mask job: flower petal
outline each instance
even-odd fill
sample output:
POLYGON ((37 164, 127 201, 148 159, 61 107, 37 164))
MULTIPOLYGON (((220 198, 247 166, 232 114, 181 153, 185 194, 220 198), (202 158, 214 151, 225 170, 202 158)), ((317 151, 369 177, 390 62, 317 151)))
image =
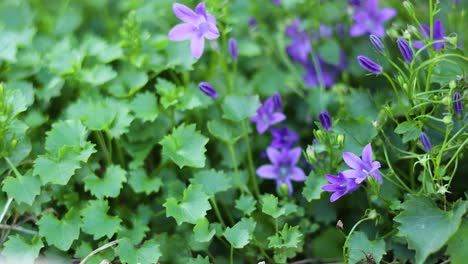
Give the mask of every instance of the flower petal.
POLYGON ((182 4, 176 3, 174 3, 173 6, 173 11, 177 18, 187 23, 195 23, 198 19, 198 15, 188 7, 182 4))
POLYGON ((278 123, 286 119, 286 116, 282 113, 276 112, 275 114, 274 112, 270 121, 270 125, 273 125, 278 123))
POLYGON ((369 143, 363 148, 361 156, 362 156, 362 161, 366 164, 372 164, 372 156, 373 154, 371 144, 369 143))
POLYGON ((202 2, 200 3, 196 6, 195 11, 196 13, 205 17, 207 17, 206 8, 205 4, 206 3, 202 2))
POLYGON ((330 201, 330 202, 334 202, 346 194, 345 193, 344 191, 338 191, 336 192, 332 195, 331 194, 330 201))
POLYGON ((359 170, 365 169, 365 165, 361 159, 353 153, 351 152, 343 152, 342 156, 343 158, 343 159, 348 166, 354 169, 359 170))
POLYGON ((366 27, 363 25, 356 23, 351 27, 350 32, 349 34, 353 37, 361 36, 362 35, 366 33, 366 27))
POLYGON ((280 152, 276 149, 272 147, 268 147, 266 151, 269 159, 270 160, 272 164, 279 164, 282 160, 282 156, 280 152))
POLYGON ((385 22, 393 18, 397 13, 395 9, 391 8, 384 8, 380 10, 379 15, 378 17, 380 22, 385 22))
POLYGON ((257 175, 263 178, 268 179, 276 179, 277 177, 276 168, 272 165, 261 165, 256 171, 257 175))
POLYGON ((179 24, 173 27, 168 34, 168 39, 172 41, 183 41, 188 39, 191 38, 195 29, 193 25, 188 23, 182 23, 184 24, 179 24))
POLYGON ((356 180, 354 181, 358 184, 362 183, 367 178, 367 174, 361 171, 355 170, 346 170, 341 173, 347 178, 354 179, 356 180))
POLYGON ((290 179, 294 181, 298 181, 301 182, 306 180, 306 176, 302 169, 301 169, 298 167, 293 167, 290 173, 289 178, 290 179))
POLYGON ((325 185, 321 187, 322 190, 330 192, 335 192, 341 189, 343 189, 338 186, 339 185, 331 184, 327 184, 329 185, 325 185))
POLYGON ((203 36, 198 36, 196 35, 192 37, 191 42, 191 50, 192 56, 193 56, 197 59, 199 59, 203 53, 204 49, 204 40, 203 36))
POLYGON ((324 176, 326 177, 324 178, 328 179, 326 180, 333 184, 338 184, 342 183, 342 179, 340 177, 328 174, 324 176))
POLYGON ((220 35, 218 28, 217 29, 216 24, 209 23, 208 26, 208 30, 204 33, 204 37, 210 40, 217 39, 220 35))

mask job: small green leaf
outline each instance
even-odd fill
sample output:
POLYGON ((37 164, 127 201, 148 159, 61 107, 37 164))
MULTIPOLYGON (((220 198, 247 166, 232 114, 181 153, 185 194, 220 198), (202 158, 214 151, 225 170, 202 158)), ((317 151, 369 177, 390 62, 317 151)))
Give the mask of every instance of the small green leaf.
POLYGON ((52 125, 52 129, 47 133, 45 144, 45 148, 49 153, 56 154, 60 151, 59 150, 65 146, 71 146, 84 147, 88 133, 86 127, 82 125, 80 121, 74 120, 66 120, 57 122, 52 125))
POLYGON ((348 258, 349 263, 358 263, 362 260, 366 261, 366 255, 370 253, 374 258, 376 263, 380 263, 384 254, 386 254, 385 247, 385 241, 381 239, 371 241, 367 238, 366 234, 362 232, 357 231, 352 234, 349 240, 348 244, 349 254, 349 260, 348 258))
POLYGON ((334 65, 339 65, 340 61, 341 54, 341 49, 339 45, 335 39, 331 38, 330 38, 326 40, 318 47, 318 52, 321 57, 326 63, 334 65))
POLYGON ((34 162, 34 166, 33 175, 39 175, 41 180, 43 184, 49 183, 62 185, 66 185, 70 179, 74 174, 76 169, 80 168, 80 153, 78 153, 74 147, 65 146, 61 152, 62 156, 61 158, 48 155, 40 155, 34 162))
POLYGON ((32 205, 36 196, 40 194, 41 186, 41 182, 36 176, 32 175, 31 171, 29 171, 23 176, 16 177, 8 176, 3 182, 3 186, 2 190, 7 193, 8 197, 15 199, 18 204, 22 202, 27 204, 32 205))
POLYGON ((93 174, 87 176, 84 180, 85 186, 85 190, 89 191, 95 196, 99 199, 106 197, 117 197, 119 194, 123 183, 127 181, 126 176, 126 171, 122 169, 119 165, 110 165, 106 170, 104 177, 100 178, 93 174))
POLYGON ((210 229, 209 226, 209 222, 206 218, 202 218, 198 220, 197 220, 196 224, 194 227, 194 235, 195 239, 199 242, 208 242, 212 239, 216 232, 214 229, 210 229))
POLYGON ((268 195, 264 195, 261 199, 262 205, 262 212, 273 217, 273 218, 277 218, 285 214, 285 212, 284 208, 279 208, 278 205, 278 198, 275 196, 271 194, 266 194, 268 195))
POLYGON ((303 240, 303 236, 298 226, 292 227, 286 224, 285 224, 283 228, 279 233, 279 234, 268 237, 269 242, 268 247, 273 249, 274 253, 274 260, 278 263, 285 263, 287 259, 296 256, 296 254, 302 250, 303 240))
POLYGON ((206 150, 205 146, 208 141, 208 139, 197 131, 196 132, 194 124, 188 125, 183 124, 173 130, 172 134, 165 136, 160 142, 163 148, 162 151, 163 156, 170 158, 174 162, 181 168, 185 166, 200 168, 205 167, 205 154, 206 150))
POLYGON ((219 192, 225 191, 232 187, 230 179, 226 175, 223 171, 217 171, 212 169, 210 170, 203 170, 196 173, 189 181, 193 184, 197 184, 201 185, 203 189, 209 196, 213 196, 219 192))
POLYGON ((132 243, 127 239, 123 239, 116 248, 116 252, 119 256, 122 263, 126 263, 131 264, 135 263, 144 264, 149 264, 158 263, 159 258, 162 256, 158 243, 152 240, 148 240, 142 245, 138 248, 134 247, 132 243))
POLYGON ((243 195, 238 199, 236 200, 235 207, 241 211, 246 215, 250 215, 256 208, 256 200, 251 196, 247 196, 243 195))
POLYGON ((405 201, 402 205, 403 211, 394 220, 400 224, 398 229, 401 236, 405 237, 408 242, 408 247, 416 251, 415 260, 417 264, 423 264, 429 255, 439 250, 456 231, 460 225, 462 217, 466 211, 468 202, 459 200, 454 205, 453 210, 443 211, 436 206, 430 198, 419 196, 410 196, 409 200, 405 201))
POLYGON ((178 225, 180 225, 185 222, 196 224, 197 220, 205 217, 207 211, 211 209, 211 206, 209 202, 209 196, 203 191, 202 186, 198 185, 189 185, 184 191, 182 200, 178 201, 173 197, 169 197, 163 205, 166 209, 166 217, 174 217, 178 225))
POLYGON ((134 112, 136 117, 144 121, 154 121, 157 117, 159 113, 157 106, 157 100, 153 93, 148 92, 142 93, 138 93, 133 99, 130 105, 130 109, 134 112))
POLYGON ((249 243, 256 226, 256 222, 250 218, 243 218, 231 228, 230 227, 226 228, 225 233, 224 231, 224 236, 228 241, 234 248, 242 248, 249 243))
POLYGON ((103 84, 117 77, 117 72, 114 71, 111 66, 105 65, 97 65, 90 69, 86 69, 82 70, 81 75, 81 80, 89 84, 94 86, 98 86, 103 84))
POLYGON ((110 239, 120 228, 120 224, 121 220, 115 216, 110 216, 107 214, 109 207, 106 201, 97 200, 89 201, 88 206, 81 210, 82 224, 82 230, 86 233, 92 235, 94 240, 96 240, 102 237, 106 236, 110 239))
POLYGON ((260 105, 259 101, 258 96, 247 96, 233 95, 229 95, 224 98, 222 105, 223 113, 223 118, 233 121, 238 122, 243 120, 254 115, 255 115, 256 111, 260 105))
POLYGON ((328 183, 327 182, 327 181, 323 175, 321 176, 317 175, 314 171, 311 171, 307 178, 305 182, 305 185, 302 193, 308 202, 311 202, 312 200, 316 200, 320 199, 321 195, 324 191, 320 188, 328 183))
POLYGON ((229 122, 225 120, 212 120, 207 123, 207 125, 208 131, 215 137, 225 142, 229 143, 233 143, 237 141, 238 139, 242 137, 242 133, 243 132, 239 131, 238 126, 234 126, 229 122))
POLYGON ((77 210, 71 209, 65 216, 62 220, 59 220, 51 213, 43 215, 38 222, 39 230, 39 234, 44 237, 49 245, 55 245, 59 250, 67 251, 71 246, 74 240, 78 239, 80 233, 80 229, 81 221, 79 213, 77 210))
POLYGON ((345 135, 344 151, 349 151, 355 153, 360 153, 363 147, 369 143, 377 135, 377 131, 370 120, 361 116, 360 118, 350 118, 340 121, 334 129, 339 133, 341 133, 345 135))
POLYGON ((7 242, 5 242, 3 250, 1 254, 6 257, 6 264, 34 264, 36 259, 39 255, 40 250, 43 246, 43 242, 41 240, 38 236, 34 237, 30 243, 26 241, 19 235, 14 236, 10 235, 7 242))
POLYGON ((154 193, 158 192, 162 184, 162 180, 160 178, 152 177, 151 178, 147 176, 145 170, 140 168, 129 173, 129 181, 128 179, 129 184, 136 193, 143 193, 143 192, 148 195, 152 193, 154 193))
POLYGON ((141 219, 139 216, 135 216, 135 217, 131 219, 132 226, 131 228, 123 227, 122 228, 118 233, 118 237, 124 237, 128 239, 134 244, 138 244, 145 238, 146 234, 150 229, 147 222, 145 219, 141 219))
POLYGON ((451 263, 456 264, 460 264, 465 263, 468 258, 468 252, 467 248, 468 242, 468 221, 466 218, 457 231, 450 239, 447 244, 447 252, 450 257, 451 263))
POLYGON ((211 264, 211 261, 210 263, 209 258, 208 256, 204 258, 202 256, 198 255, 197 254, 197 258, 193 258, 189 259, 188 264, 211 264))
POLYGON ((403 140, 402 138, 403 143, 419 138, 419 137, 421 133, 421 129, 418 127, 417 122, 410 121, 406 121, 401 123, 395 128, 394 132, 398 134, 403 134, 403 140))

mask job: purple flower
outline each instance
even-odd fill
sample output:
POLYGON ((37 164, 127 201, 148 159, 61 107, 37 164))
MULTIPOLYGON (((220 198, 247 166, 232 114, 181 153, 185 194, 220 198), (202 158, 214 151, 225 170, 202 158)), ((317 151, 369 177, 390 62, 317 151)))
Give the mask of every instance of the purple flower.
POLYGON ((383 180, 378 170, 381 166, 379 161, 372 161, 372 150, 370 142, 363 148, 362 153, 362 159, 350 152, 343 152, 342 156, 345 162, 348 166, 353 169, 346 170, 342 172, 344 176, 348 178, 355 179, 355 182, 358 184, 362 183, 370 175, 376 179, 381 184, 383 180))
MULTIPOLYGON (((434 22, 433 33, 434 33, 433 40, 436 41, 444 40, 445 37, 444 34, 442 22, 441 23, 440 19, 436 19, 434 22)), ((419 29, 421 33, 422 37, 423 40, 427 40, 430 39, 430 27, 427 25, 423 24, 419 29)), ((433 45, 434 50, 436 50, 443 49, 445 45, 444 43, 437 43, 433 45)), ((423 47, 424 45, 425 44, 419 41, 415 41, 413 45, 415 48, 419 49, 423 47)))
POLYGON ((414 55, 412 50, 408 43, 403 38, 399 37, 397 41, 397 45, 406 63, 411 64, 411 62, 413 58, 414 55))
POLYGON ((379 37, 375 35, 372 34, 369 36, 370 40, 370 41, 376 50, 381 53, 384 54, 384 45, 379 37))
POLYGON ((365 70, 371 73, 376 74, 381 74, 383 69, 382 68, 381 66, 366 56, 361 55, 357 57, 357 60, 360 66, 365 70))
POLYGON ((315 65, 310 61, 304 65, 304 80, 305 84, 311 87, 314 86, 320 85, 321 81, 326 88, 331 87, 335 83, 339 76, 342 70, 343 70, 347 67, 347 63, 346 56, 342 50, 340 56, 340 61, 338 65, 327 64, 321 57, 317 55, 316 58, 318 72, 315 65))
POLYGON ((371 33, 382 38, 385 34, 384 23, 392 18, 396 15, 396 10, 392 8, 385 8, 379 9, 379 0, 367 0, 365 4, 361 5, 361 7, 356 10, 353 16, 354 23, 350 30, 350 35, 354 37, 363 35, 366 33, 371 33))
POLYGON ((327 131, 329 131, 332 127, 332 119, 331 117, 327 111, 321 111, 319 114, 319 120, 322 127, 327 131))
POLYGON ((204 50, 204 38, 211 40, 218 38, 220 34, 216 24, 216 18, 212 15, 206 13, 205 3, 201 2, 195 7, 195 12, 183 4, 175 3, 173 5, 173 10, 175 15, 184 22, 173 27, 170 31, 168 35, 169 40, 176 41, 183 41, 191 38, 191 52, 194 57, 198 59, 200 58, 204 50))
POLYGON ((457 115, 462 115, 463 111, 462 95, 458 92, 455 92, 453 95, 453 107, 457 115))
POLYGON ((361 1, 359 0, 350 0, 348 1, 349 5, 356 7, 360 7, 361 5, 361 1))
POLYGON ((432 148, 432 146, 430 142, 430 140, 426 133, 422 132, 420 135, 420 140, 426 152, 430 152, 432 148))
POLYGON ((201 82, 198 86, 201 91, 213 99, 218 97, 218 93, 217 92, 211 84, 207 82, 201 82))
POLYGON ((248 22, 249 27, 253 30, 256 30, 257 28, 257 22, 255 18, 253 17, 249 17, 248 22))
POLYGON ((359 188, 360 185, 358 184, 352 179, 345 177, 342 173, 338 173, 338 175, 336 176, 328 174, 324 177, 329 181, 327 182, 331 183, 322 187, 322 190, 329 192, 333 192, 333 193, 330 198, 330 202, 334 202, 344 195, 351 193, 355 191, 359 188))
POLYGON ((286 35, 293 39, 290 45, 287 46, 286 51, 293 61, 302 64, 306 64, 308 60, 308 57, 311 51, 311 40, 309 35, 307 31, 300 31, 301 22, 297 17, 292 25, 287 26, 286 31, 286 35))
POLYGON ((235 62, 238 58, 238 53, 237 42, 234 38, 230 38, 228 42, 228 51, 231 56, 235 62))
POLYGON ((272 0, 272 3, 275 4, 280 4, 281 2, 281 0, 272 0))
POLYGON ((280 94, 277 92, 276 92, 268 99, 266 100, 272 100, 273 102, 274 107, 274 111, 282 111, 282 100, 280 94))
POLYGON ((272 179, 276 180, 277 187, 285 183, 289 190, 289 194, 292 195, 293 187, 291 181, 305 181, 306 176, 302 169, 296 166, 301 154, 301 148, 283 149, 280 151, 272 147, 267 147, 267 154, 271 163, 267 165, 263 165, 258 168, 256 172, 260 177, 267 179, 272 179))
POLYGON ((271 133, 273 137, 272 141, 270 145, 271 147, 280 148, 291 148, 299 139, 298 135, 293 131, 289 130, 286 126, 283 126, 279 129, 271 129, 271 133))
POLYGON ((281 111, 281 109, 278 110, 274 100, 270 97, 258 108, 254 116, 250 117, 250 121, 256 122, 257 131, 261 134, 268 130, 270 126, 274 125, 286 119, 286 117, 281 111))

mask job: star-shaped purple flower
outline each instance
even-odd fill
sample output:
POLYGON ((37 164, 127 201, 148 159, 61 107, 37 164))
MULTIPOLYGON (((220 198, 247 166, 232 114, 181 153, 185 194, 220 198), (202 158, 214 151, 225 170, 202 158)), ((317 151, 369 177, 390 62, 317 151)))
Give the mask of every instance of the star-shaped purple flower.
POLYGON ((380 162, 376 161, 372 161, 372 150, 370 142, 363 148, 362 153, 362 159, 350 152, 343 152, 342 156, 345 162, 351 169, 343 171, 342 174, 347 178, 354 179, 357 184, 359 184, 366 180, 369 175, 373 177, 381 184, 383 180, 378 170, 381 166, 380 162))
MULTIPOLYGON (((433 40, 436 41, 444 40, 445 37, 444 34, 442 22, 441 23, 440 19, 436 19, 434 22, 433 33, 434 33, 433 40)), ((419 30, 421 33, 423 41, 429 39, 430 33, 430 28, 428 25, 424 24, 423 23, 422 28, 420 26, 419 30)), ((433 45, 434 50, 444 49, 445 44, 443 42, 441 43, 437 43, 433 45)), ((420 41, 414 41, 414 42, 413 46, 418 49, 422 48, 425 44, 420 41)))
POLYGON ((273 147, 278 148, 291 148, 299 139, 298 135, 293 131, 288 129, 286 126, 283 126, 279 129, 271 129, 271 133, 273 137, 272 141, 270 145, 273 147))
POLYGON ((351 193, 355 191, 359 188, 360 185, 355 182, 354 179, 348 178, 343 175, 343 173, 338 173, 338 175, 336 176, 328 174, 325 177, 328 181, 330 184, 323 186, 322 185, 322 190, 329 192, 333 192, 333 193, 330 198, 330 202, 334 202, 344 195, 351 193))
POLYGON ((296 166, 296 165, 300 158, 301 152, 300 148, 287 149, 283 149, 280 151, 270 146, 267 150, 267 154, 271 164, 261 166, 257 169, 256 173, 261 177, 267 179, 272 179, 276 180, 277 187, 285 183, 289 190, 289 195, 292 195, 293 187, 291 181, 296 181, 301 182, 306 180, 306 176, 302 169, 296 166))
POLYGON ((210 40, 216 39, 220 36, 219 31, 216 25, 216 18, 211 14, 207 14, 206 11, 205 3, 201 2, 195 7, 195 12, 183 4, 175 3, 173 5, 173 10, 175 15, 184 22, 173 27, 168 34, 169 40, 176 41, 183 41, 191 38, 191 53, 195 58, 199 59, 203 53, 204 49, 204 39, 206 38, 210 40))
POLYGON ((311 51, 311 40, 308 32, 304 30, 305 31, 300 31, 301 22, 297 17, 292 25, 287 26, 286 31, 286 35, 292 38, 291 44, 287 46, 286 50, 287 54, 291 57, 293 61, 302 64, 306 64, 308 60, 308 57, 311 51))
POLYGON ((281 111, 281 109, 278 109, 278 104, 277 100, 274 95, 266 100, 256 111, 256 115, 252 116, 249 120, 256 123, 256 127, 258 132, 262 134, 268 130, 270 126, 274 125, 286 119, 286 117, 281 111))
POLYGON ((367 0, 366 3, 361 5, 361 7, 356 10, 353 16, 354 23, 350 30, 350 35, 354 37, 363 35, 367 33, 373 34, 379 37, 383 37, 385 33, 384 23, 392 18, 396 15, 396 10, 392 8, 385 8, 379 9, 379 0, 367 0))

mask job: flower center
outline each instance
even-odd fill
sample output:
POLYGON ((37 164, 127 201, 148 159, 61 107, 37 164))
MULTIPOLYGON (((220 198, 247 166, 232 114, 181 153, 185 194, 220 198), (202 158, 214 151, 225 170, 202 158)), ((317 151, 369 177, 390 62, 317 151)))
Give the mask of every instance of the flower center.
POLYGON ((282 166, 279 168, 278 175, 279 173, 279 178, 282 180, 287 179, 285 178, 289 175, 290 171, 290 168, 286 166, 282 166))
POLYGON ((206 33, 209 29, 209 26, 207 22, 203 22, 199 24, 198 27, 198 31, 202 34, 206 33))

